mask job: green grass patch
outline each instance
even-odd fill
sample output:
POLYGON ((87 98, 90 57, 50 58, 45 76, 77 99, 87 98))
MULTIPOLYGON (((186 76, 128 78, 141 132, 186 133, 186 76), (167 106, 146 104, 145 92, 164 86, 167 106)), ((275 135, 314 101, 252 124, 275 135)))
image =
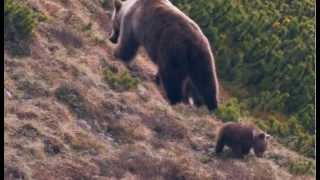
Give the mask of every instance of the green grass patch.
POLYGON ((290 161, 288 165, 288 170, 291 174, 298 175, 314 175, 315 171, 315 166, 314 162, 310 161, 290 161))
POLYGON ((85 25, 82 29, 83 32, 86 32, 91 30, 92 28, 92 22, 89 22, 89 23, 85 25))
POLYGON ((5 40, 24 40, 30 38, 32 31, 36 24, 36 22, 34 18, 35 14, 32 10, 25 6, 13 0, 6 0, 4 3, 4 34, 5 40))
POLYGON ((235 122, 239 121, 240 118, 246 114, 246 113, 243 109, 244 104, 240 103, 236 98, 232 98, 226 102, 225 103, 220 105, 218 109, 216 110, 215 115, 220 119, 225 122, 231 121, 235 122))
POLYGON ((127 90, 136 89, 138 84, 139 84, 139 79, 134 77, 127 71, 126 70, 122 72, 117 72, 108 68, 104 70, 104 78, 111 87, 112 89, 120 91, 125 91, 127 90))
POLYGON ((38 23, 47 20, 46 16, 38 12, 33 11, 28 7, 21 3, 14 0, 4 0, 4 35, 5 47, 11 54, 16 55, 25 55, 29 53, 29 45, 31 42, 34 29, 38 23))
POLYGON ((296 151, 306 156, 311 157, 315 157, 315 135, 312 135, 305 130, 302 125, 300 125, 295 117, 293 117, 289 118, 284 121, 282 121, 278 120, 275 116, 269 115, 269 116, 263 119, 255 118, 255 124, 257 124, 259 128, 260 128, 270 134, 277 137, 279 142, 296 151))

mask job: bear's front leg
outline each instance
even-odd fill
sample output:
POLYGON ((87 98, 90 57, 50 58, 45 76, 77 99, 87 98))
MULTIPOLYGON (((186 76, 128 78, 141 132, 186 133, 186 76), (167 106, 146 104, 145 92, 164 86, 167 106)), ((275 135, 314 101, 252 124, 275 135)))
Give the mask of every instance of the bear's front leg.
POLYGON ((137 51, 139 45, 138 44, 131 33, 127 32, 128 34, 124 33, 126 32, 124 29, 124 32, 120 33, 120 38, 119 42, 116 46, 115 50, 114 51, 114 55, 115 57, 127 62, 128 61, 130 61, 135 55, 137 51))

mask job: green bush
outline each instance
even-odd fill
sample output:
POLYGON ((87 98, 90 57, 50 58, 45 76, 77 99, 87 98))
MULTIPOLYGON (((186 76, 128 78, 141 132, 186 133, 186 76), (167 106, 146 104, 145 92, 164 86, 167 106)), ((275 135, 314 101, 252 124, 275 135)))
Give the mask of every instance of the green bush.
POLYGON ((304 174, 314 175, 315 171, 315 166, 313 162, 311 161, 290 161, 288 165, 288 169, 290 173, 297 175, 306 175, 304 174))
POLYGON ((311 157, 315 157, 315 135, 311 135, 299 124, 297 119, 293 116, 283 122, 277 119, 275 116, 270 115, 264 119, 258 119, 260 118, 255 119, 255 123, 259 126, 258 127, 270 134, 277 137, 280 142, 290 148, 306 156, 311 157))
POLYGON ((222 120, 226 122, 229 121, 239 121, 240 117, 243 115, 242 108, 242 104, 240 104, 236 98, 232 98, 227 102, 219 106, 220 107, 216 110, 215 115, 222 120))
POLYGON ((108 82, 111 87, 112 88, 117 90, 122 91, 128 90, 136 88, 139 82, 138 78, 132 77, 129 73, 128 71, 118 72, 112 71, 112 70, 107 68, 107 69, 104 70, 104 79, 108 82))
POLYGON ((90 22, 82 28, 82 31, 85 32, 90 31, 92 28, 92 22, 90 22))
POLYGON ((36 26, 38 22, 46 21, 47 17, 39 12, 35 12, 28 7, 21 3, 14 0, 5 0, 4 3, 4 45, 5 49, 13 55, 27 55, 31 52, 29 46, 32 41, 33 30, 36 26))
POLYGON ((34 26, 35 28, 36 22, 34 18, 35 14, 35 13, 30 10, 29 8, 24 6, 13 0, 5 0, 4 3, 4 40, 7 41, 20 41, 30 39, 34 26))

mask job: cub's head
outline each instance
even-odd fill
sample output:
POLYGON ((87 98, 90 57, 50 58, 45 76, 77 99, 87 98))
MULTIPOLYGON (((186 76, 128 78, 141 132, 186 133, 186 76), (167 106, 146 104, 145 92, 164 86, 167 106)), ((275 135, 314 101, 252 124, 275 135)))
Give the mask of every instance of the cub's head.
POLYGON ((122 5, 122 4, 121 0, 114 0, 113 7, 114 5, 114 8, 111 19, 112 23, 112 31, 110 36, 109 39, 112 43, 117 43, 119 37, 120 29, 120 20, 121 22, 120 16, 120 12, 122 5))
POLYGON ((256 156, 258 157, 262 157, 267 148, 268 142, 270 138, 270 135, 263 133, 258 133, 254 135, 254 139, 253 148, 256 156))

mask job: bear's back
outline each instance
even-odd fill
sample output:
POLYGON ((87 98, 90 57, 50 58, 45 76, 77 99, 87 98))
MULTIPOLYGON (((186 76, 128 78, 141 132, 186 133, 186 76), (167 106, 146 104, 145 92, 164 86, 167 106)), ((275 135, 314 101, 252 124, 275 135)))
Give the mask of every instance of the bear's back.
POLYGON ((163 24, 176 24, 181 27, 181 30, 188 30, 189 28, 193 30, 200 31, 202 34, 200 27, 191 19, 171 3, 170 1, 166 0, 148 0, 144 3, 142 13, 143 11, 146 16, 143 18, 152 19, 152 20, 156 19, 162 23, 163 24))
POLYGON ((229 123, 225 125, 224 125, 221 130, 220 133, 220 137, 218 138, 223 138, 224 142, 228 145, 237 144, 248 144, 248 145, 252 144, 254 139, 253 132, 253 128, 249 126, 238 123, 229 123))

